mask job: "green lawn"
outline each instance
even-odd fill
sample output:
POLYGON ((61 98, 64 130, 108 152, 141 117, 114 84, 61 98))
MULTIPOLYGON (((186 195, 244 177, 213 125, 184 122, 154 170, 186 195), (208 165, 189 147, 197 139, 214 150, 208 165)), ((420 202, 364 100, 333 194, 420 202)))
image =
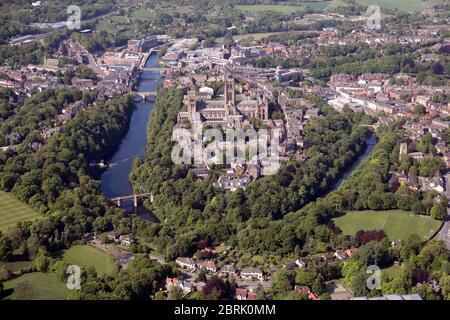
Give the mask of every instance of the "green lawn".
POLYGON ((134 19, 148 20, 154 18, 155 16, 155 11, 146 9, 147 8, 141 8, 131 13, 131 17, 134 19))
POLYGON ((366 231, 383 229, 391 240, 401 239, 404 240, 413 234, 417 234, 424 240, 428 240, 438 229, 442 222, 433 219, 427 216, 419 216, 408 212, 396 210, 382 211, 377 211, 367 210, 365 211, 351 211, 340 217, 334 219, 336 225, 346 234, 354 236, 358 230, 364 230, 366 231))
POLYGON ((390 9, 398 9, 402 11, 409 12, 417 11, 430 6, 430 4, 425 1, 421 0, 394 0, 396 1, 388 0, 357 0, 357 3, 361 5, 377 5, 383 8, 390 9))
POLYGON ((15 279, 4 282, 4 289, 8 295, 4 299, 11 300, 66 300, 71 291, 66 286, 66 284, 56 278, 53 274, 49 274, 37 272, 25 274, 15 279))
MULTIPOLYGON (((253 33, 237 35, 233 35, 233 39, 236 40, 240 40, 245 39, 252 38, 255 40, 260 40, 264 38, 268 37, 275 34, 281 33, 283 32, 268 32, 264 33, 253 33)), ((224 41, 224 37, 221 37, 216 39, 217 42, 220 43, 224 41)))
POLYGON ((346 7, 351 5, 343 0, 334 0, 325 8, 328 9, 334 9, 340 7, 346 7))
POLYGON ((107 254, 96 248, 86 245, 74 245, 64 252, 64 260, 70 264, 75 265, 82 267, 86 267, 93 266, 99 274, 108 274, 113 272, 115 268, 115 265, 111 257, 107 254))
POLYGON ((31 261, 14 261, 10 262, 0 263, 0 268, 4 268, 12 272, 17 272, 25 268, 27 268, 31 267, 32 263, 31 261))
POLYGON ((391 279, 395 278, 395 277, 399 276, 402 270, 402 266, 396 266, 394 265, 392 266, 381 270, 382 274, 382 275, 386 276, 391 279))
POLYGON ((6 231, 9 227, 14 225, 20 221, 27 221, 34 220, 42 218, 42 216, 34 211, 29 207, 25 204, 17 200, 8 194, 0 191, 0 231, 6 231))
POLYGON ((305 7, 304 5, 270 5, 258 4, 256 5, 240 5, 234 6, 238 9, 242 11, 247 12, 251 14, 259 13, 269 11, 274 11, 283 14, 290 14, 301 11, 304 11, 305 7))

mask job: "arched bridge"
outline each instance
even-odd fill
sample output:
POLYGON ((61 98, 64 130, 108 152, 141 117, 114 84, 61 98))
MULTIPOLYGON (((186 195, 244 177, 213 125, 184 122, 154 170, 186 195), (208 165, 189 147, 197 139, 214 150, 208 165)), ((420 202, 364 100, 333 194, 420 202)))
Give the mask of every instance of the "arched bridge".
POLYGON ((143 99, 141 100, 155 101, 156 99, 157 92, 134 92, 135 95, 141 98, 143 99))
POLYGON ((138 201, 145 198, 150 200, 150 202, 153 202, 153 195, 150 193, 145 193, 141 194, 137 194, 126 196, 117 197, 109 199, 112 202, 116 203, 118 207, 120 207, 124 201, 133 201, 134 203, 134 207, 137 207, 138 205, 138 201))

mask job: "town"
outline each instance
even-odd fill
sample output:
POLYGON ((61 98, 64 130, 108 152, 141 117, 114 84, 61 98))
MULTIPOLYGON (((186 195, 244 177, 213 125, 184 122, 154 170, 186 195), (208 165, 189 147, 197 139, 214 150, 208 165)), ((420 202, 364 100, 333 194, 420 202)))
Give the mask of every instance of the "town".
MULTIPOLYGON (((230 23, 221 37, 207 37, 192 29, 196 19, 176 13, 164 22, 180 35, 158 32, 101 43, 111 35, 90 21, 80 30, 68 32, 64 23, 36 22, 29 26, 41 31, 9 38, 2 46, 12 50, 43 45, 42 58, 18 63, 0 53, 0 218, 5 211, 5 227, 0 220, 0 243, 9 254, 0 257, 0 284, 12 289, 15 279, 35 274, 66 280, 59 270, 70 261, 82 264, 83 258, 73 258, 77 251, 87 251, 79 256, 101 255, 103 272, 88 263, 82 265, 89 287, 64 296, 73 299, 110 298, 119 299, 346 300, 412 300, 449 299, 450 200, 450 42, 448 5, 435 5, 410 14, 388 11, 382 28, 372 29, 362 8, 269 15, 240 9, 243 25, 230 23), (215 153, 213 162, 203 154, 193 162, 174 165, 170 159, 172 147, 183 139, 192 142, 207 129, 217 129, 221 134, 234 130, 269 132, 269 138, 278 137, 278 146, 267 144, 267 155, 253 157, 248 143, 239 156, 230 163, 219 161, 224 155, 215 153), (373 291, 366 288, 366 267, 381 264, 384 285, 373 291), (271 19, 291 29, 267 32, 244 32, 258 19, 271 19), (37 219, 15 220, 9 212, 20 204, 37 219), (272 175, 267 175, 269 165, 264 159, 277 154, 281 167, 272 175), (127 287, 128 279, 145 284, 137 293, 127 287), (12 262, 18 255, 28 257, 22 269, 12 262), (60 36, 50 47, 46 38, 56 34, 60 36), (115 286, 104 274, 112 275, 120 285, 115 286), (15 204, 2 206, 2 197, 15 204)), ((108 14, 99 9, 98 21, 111 27, 131 24, 130 11, 149 9, 135 1, 108 14)), ((221 140, 219 149, 236 151, 234 142, 221 140)), ((148 30, 156 26, 138 20, 137 25, 148 30)), ((40 8, 41 0, 31 6, 40 8)), ((194 150, 186 157, 195 158, 194 150)))

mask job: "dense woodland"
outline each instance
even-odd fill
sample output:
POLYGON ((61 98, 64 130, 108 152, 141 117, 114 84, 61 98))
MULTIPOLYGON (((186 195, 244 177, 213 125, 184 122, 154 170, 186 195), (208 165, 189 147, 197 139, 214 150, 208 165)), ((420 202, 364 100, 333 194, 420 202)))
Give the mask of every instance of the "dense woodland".
MULTIPOLYGON (((48 139, 40 150, 35 152, 29 150, 20 152, 8 151, 0 154, 0 188, 5 191, 12 191, 16 197, 47 217, 31 226, 27 222, 19 225, 11 231, 16 241, 14 248, 21 248, 33 258, 40 246, 50 252, 83 238, 85 233, 93 229, 104 230, 111 228, 112 222, 102 216, 117 214, 121 217, 121 210, 110 208, 100 190, 100 184, 89 176, 91 162, 97 162, 110 156, 126 131, 134 105, 131 97, 125 96, 88 107, 85 111, 79 112, 75 118, 62 127, 62 131, 48 139)), ((61 103, 65 100, 64 92, 61 92, 61 103)), ((30 99, 43 98, 38 95, 30 99)), ((52 103, 47 102, 50 109, 52 103)))

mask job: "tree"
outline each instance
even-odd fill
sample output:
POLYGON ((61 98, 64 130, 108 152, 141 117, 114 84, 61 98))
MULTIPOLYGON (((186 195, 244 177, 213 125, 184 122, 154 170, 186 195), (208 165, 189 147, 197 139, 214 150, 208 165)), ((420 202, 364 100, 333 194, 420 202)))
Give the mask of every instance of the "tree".
POLYGON ((177 286, 171 286, 169 290, 167 300, 181 300, 183 297, 183 293, 182 289, 177 286))
POLYGON ((427 300, 439 300, 441 299, 439 295, 435 292, 434 288, 430 285, 426 284, 422 284, 417 286, 412 289, 412 292, 420 295, 422 299, 427 300))
POLYGON ((381 289, 383 294, 407 294, 409 291, 411 287, 411 281, 409 278, 406 274, 406 272, 402 272, 401 274, 395 277, 395 278, 388 282, 386 281, 382 281, 381 289))
POLYGON ((440 282, 439 282, 441 289, 442 294, 446 300, 450 300, 450 275, 444 275, 440 278, 440 282))
POLYGON ((155 300, 166 300, 166 296, 165 292, 161 289, 155 294, 154 299, 155 300))
POLYGON ((33 261, 33 267, 39 272, 47 272, 50 262, 49 258, 45 255, 45 253, 43 249, 40 249, 38 254, 34 260, 33 261))
POLYGON ((438 203, 432 207, 432 208, 430 212, 431 217, 437 220, 445 220, 445 219, 447 215, 447 210, 442 204, 438 203))
POLYGON ((256 300, 265 300, 267 299, 264 289, 264 287, 260 284, 259 283, 255 291, 256 295, 256 300))
POLYGON ((294 274, 292 271, 283 269, 277 272, 274 278, 273 283, 273 288, 275 293, 278 294, 284 295, 291 291, 293 291, 292 290, 294 286, 294 274))
POLYGON ((8 261, 11 256, 12 256, 13 250, 12 244, 10 239, 5 235, 1 236, 0 237, 0 261, 8 261))
MULTIPOLYGON (((441 158, 431 157, 426 157, 420 162, 419 167, 419 172, 421 176, 425 176, 429 177, 433 176, 436 172, 438 172, 442 171, 445 167, 445 166, 442 159, 441 158)), ((427 150, 428 152, 428 147, 427 150)))
POLYGON ((59 280, 64 281, 65 281, 67 276, 67 272, 69 265, 67 262, 60 260, 61 261, 57 261, 52 267, 52 270, 56 275, 59 280))
POLYGON ((218 277, 214 275, 207 281, 204 288, 203 287, 203 292, 205 296, 205 299, 212 300, 218 300, 227 297, 228 294, 227 289, 223 280, 218 277))
POLYGON ((367 283, 368 276, 364 270, 360 270, 351 280, 350 287, 352 290, 355 296, 367 296, 368 292, 367 283))
POLYGON ((422 115, 426 113, 426 111, 425 107, 419 104, 415 105, 414 109, 414 113, 418 115, 422 115))
POLYGON ((427 213, 426 212, 425 208, 422 203, 423 202, 417 201, 416 202, 415 201, 411 207, 411 209, 415 214, 419 215, 427 213))
POLYGON ((306 300, 308 299, 306 295, 300 292, 295 291, 291 291, 282 297, 284 301, 285 300, 306 300))
POLYGON ((359 293, 355 295, 365 295, 366 281, 366 277, 365 273, 366 265, 361 261, 356 260, 352 259, 348 259, 350 260, 345 261, 342 268, 342 272, 344 277, 344 281, 345 285, 353 290, 359 293), (364 275, 363 288, 361 288, 361 279, 359 279, 361 272, 364 275))
POLYGON ((295 283, 300 285, 304 285, 311 286, 314 280, 314 279, 313 275, 309 272, 304 270, 299 270, 296 275, 295 278, 295 283))
POLYGON ((313 283, 311 287, 312 292, 316 294, 316 295, 320 295, 326 292, 326 288, 324 283, 324 279, 323 275, 319 273, 315 278, 313 283))
POLYGON ((231 32, 228 32, 225 36, 223 41, 224 45, 228 46, 232 45, 234 41, 233 36, 231 32))
POLYGON ((379 210, 383 209, 383 201, 379 194, 378 193, 374 193, 370 196, 369 197, 367 202, 369 209, 375 210, 379 210))
POLYGON ((331 296, 327 293, 324 293, 319 296, 320 300, 331 300, 331 296))

